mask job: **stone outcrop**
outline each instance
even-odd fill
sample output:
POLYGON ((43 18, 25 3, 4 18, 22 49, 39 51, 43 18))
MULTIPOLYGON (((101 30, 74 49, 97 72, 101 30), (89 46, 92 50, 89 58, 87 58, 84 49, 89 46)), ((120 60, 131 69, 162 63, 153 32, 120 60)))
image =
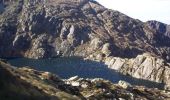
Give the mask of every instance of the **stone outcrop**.
POLYGON ((170 74, 169 76, 170 68, 170 64, 163 60, 163 59, 156 57, 153 56, 149 54, 145 53, 146 54, 138 55, 136 58, 128 59, 116 57, 107 57, 104 62, 105 62, 106 66, 107 64, 109 68, 116 70, 126 75, 128 75, 132 76, 136 78, 148 80, 157 82, 161 83, 165 83, 168 86, 170 86, 170 74))
POLYGON ((125 89, 129 89, 133 87, 132 86, 130 83, 123 81, 120 80, 118 83, 118 85, 125 89))
POLYGON ((114 84, 109 81, 101 79, 102 78, 88 79, 79 78, 76 76, 71 78, 75 80, 74 81, 66 80, 64 80, 66 84, 79 84, 74 87, 79 87, 80 91, 81 94, 86 98, 91 100, 96 99, 110 99, 121 100, 125 100, 146 99, 146 100, 151 99, 161 100, 162 99, 169 99, 169 95, 168 93, 164 93, 162 92, 164 95, 165 96, 161 96, 157 95, 160 93, 161 95, 161 92, 158 92, 160 90, 156 89, 148 89, 142 86, 133 86, 130 84, 124 81, 119 80, 118 84, 114 84), (151 93, 154 95, 147 95, 151 93), (157 91, 157 94, 156 92, 157 91), (158 96, 155 96, 156 95, 158 96), (165 97, 167 98, 164 98, 165 97))

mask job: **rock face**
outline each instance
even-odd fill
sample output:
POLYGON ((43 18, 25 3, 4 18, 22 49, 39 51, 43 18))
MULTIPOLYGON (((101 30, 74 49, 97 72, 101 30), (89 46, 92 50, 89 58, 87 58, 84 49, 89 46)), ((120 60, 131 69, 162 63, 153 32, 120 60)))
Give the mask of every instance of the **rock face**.
POLYGON ((2 1, 0 5, 5 6, 1 12, 0 17, 1 17, 0 24, 0 57, 20 57, 39 58, 54 57, 59 55, 58 51, 64 56, 79 56, 86 57, 91 55, 96 56, 100 54, 107 56, 109 55, 123 57, 136 57, 137 55, 147 51, 154 55, 159 56, 168 61, 170 52, 169 26, 159 22, 151 21, 144 23, 138 20, 133 19, 117 11, 107 9, 103 7, 103 6, 92 0, 47 0, 6 0, 2 1))
POLYGON ((83 100, 96 100, 100 99, 105 100, 109 99, 110 100, 117 100, 121 99, 136 100, 167 100, 170 98, 170 94, 168 91, 164 91, 152 88, 153 89, 139 86, 134 86, 130 85, 126 82, 122 81, 118 84, 114 84, 109 81, 101 79, 95 78, 97 79, 87 79, 79 78, 78 76, 72 77, 69 79, 65 79, 63 80, 58 77, 55 75, 48 72, 43 72, 28 68, 29 67, 17 68, 10 65, 0 61, 0 90, 1 88, 0 95, 1 99, 6 100, 31 100, 83 100), (128 88, 130 87, 131 89, 128 88))
POLYGON ((135 58, 130 59, 126 59, 115 57, 110 57, 106 58, 105 62, 108 67, 112 69, 117 70, 122 73, 126 75, 129 75, 140 79, 144 79, 161 83, 164 83, 170 86, 170 72, 170 64, 163 60, 164 59, 154 57, 149 54, 145 53, 146 54, 139 55, 135 58))

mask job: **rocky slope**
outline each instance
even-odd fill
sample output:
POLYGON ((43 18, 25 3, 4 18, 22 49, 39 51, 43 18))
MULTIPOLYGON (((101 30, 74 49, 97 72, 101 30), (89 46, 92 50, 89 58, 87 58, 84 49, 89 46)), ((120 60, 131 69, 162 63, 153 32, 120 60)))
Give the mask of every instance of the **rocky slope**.
POLYGON ((1 0, 0 9, 0 57, 14 57, 43 58, 61 56, 79 56, 90 59, 96 59, 100 61, 103 61, 110 66, 110 68, 114 69, 134 77, 150 80, 157 82, 162 82, 169 85, 170 81, 169 79, 170 71, 168 62, 170 62, 170 29, 169 25, 164 24, 160 22, 154 21, 142 22, 136 19, 133 19, 117 11, 107 9, 93 0, 1 0), (149 53, 149 56, 147 56, 143 53, 149 53))
POLYGON ((100 79, 85 79, 77 77, 77 76, 62 80, 58 77, 55 75, 48 72, 43 72, 34 70, 27 67, 20 68, 16 68, 12 66, 1 61, 0 64, 0 99, 5 100, 37 100, 87 100, 85 99, 92 100, 96 100, 100 99, 107 100, 105 99, 120 100, 152 100, 165 100, 169 98, 170 98, 170 93, 167 91, 163 91, 161 90, 148 88, 140 86, 133 86, 128 83, 120 80, 118 84, 114 84, 106 80, 100 79))
POLYGON ((129 17, 117 11, 107 9, 102 6, 96 2, 92 0, 27 0, 17 0, 19 1, 12 0, 1 2, 1 6, 2 12, 0 16, 1 17, 0 24, 0 56, 3 57, 21 56, 23 57, 36 58, 53 57, 61 54, 65 56, 81 56, 85 57, 91 54, 96 53, 103 54, 103 56, 114 55, 112 56, 127 57, 135 57, 139 54, 145 52, 149 52, 156 56, 160 56, 166 60, 169 60, 170 45, 169 32, 167 32, 167 25, 155 21, 151 21, 144 23, 138 20, 129 17))
POLYGON ((50 73, 46 72, 42 72, 27 68, 23 68, 19 69, 12 66, 3 62, 0 62, 0 90, 1 88, 0 95, 0 99, 3 100, 45 100, 60 100, 62 99, 77 100, 85 98, 78 92, 78 89, 69 85, 64 84, 64 82, 55 75, 53 75, 50 73))

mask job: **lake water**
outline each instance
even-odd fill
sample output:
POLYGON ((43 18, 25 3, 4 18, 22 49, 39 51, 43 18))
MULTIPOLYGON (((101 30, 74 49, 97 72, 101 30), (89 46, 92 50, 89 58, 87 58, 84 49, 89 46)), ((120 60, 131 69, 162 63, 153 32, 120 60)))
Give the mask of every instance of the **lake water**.
POLYGON ((154 82, 143 80, 138 79, 123 75, 115 71, 108 68, 107 67, 106 65, 101 62, 97 62, 88 60, 83 60, 82 58, 74 57, 68 58, 64 57, 62 58, 43 59, 34 60, 36 59, 21 58, 9 59, 8 60, 8 61, 11 65, 19 67, 28 66, 37 70, 43 71, 47 71, 58 75, 59 77, 64 78, 68 78, 77 75, 80 77, 85 78, 101 78, 112 81, 113 83, 117 83, 119 80, 123 80, 135 85, 143 85, 149 87, 156 87, 161 89, 163 88, 163 84, 159 84, 154 82))

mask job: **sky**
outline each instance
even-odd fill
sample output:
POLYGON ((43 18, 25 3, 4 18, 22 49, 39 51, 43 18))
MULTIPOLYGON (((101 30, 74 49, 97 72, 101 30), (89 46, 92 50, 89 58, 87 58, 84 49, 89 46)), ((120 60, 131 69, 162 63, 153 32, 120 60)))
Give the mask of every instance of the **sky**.
POLYGON ((121 12, 133 18, 141 20, 145 22, 146 21, 151 20, 155 20, 160 21, 167 24, 170 24, 170 0, 95 0, 97 1, 101 4, 107 8, 120 11, 121 12))

